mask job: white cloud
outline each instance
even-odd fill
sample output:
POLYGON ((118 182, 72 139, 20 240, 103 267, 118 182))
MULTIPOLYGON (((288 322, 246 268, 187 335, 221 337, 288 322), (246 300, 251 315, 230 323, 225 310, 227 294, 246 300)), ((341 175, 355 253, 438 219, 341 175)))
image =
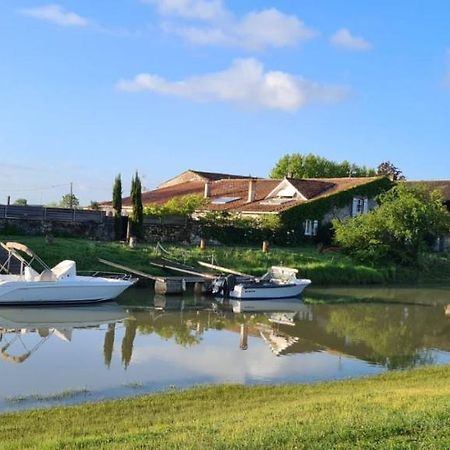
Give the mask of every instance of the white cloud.
POLYGON ((311 103, 322 102, 326 103, 340 101, 347 97, 349 90, 343 87, 323 85, 291 74, 279 71, 264 71, 264 67, 258 60, 250 59, 237 59, 228 70, 190 78, 179 81, 170 81, 154 74, 140 74, 131 80, 123 80, 117 83, 117 88, 122 91, 133 92, 148 91, 166 95, 181 97, 201 102, 218 101, 228 102, 256 108, 273 109, 285 111, 295 111, 311 103))
POLYGON ((227 15, 226 11, 221 0, 141 0, 145 3, 150 4, 155 6, 160 14, 166 16, 176 16, 191 19, 208 20, 206 21, 216 20, 227 15))
POLYGON ((86 27, 90 22, 85 18, 73 12, 68 11, 59 5, 53 4, 45 5, 32 8, 28 8, 19 10, 21 14, 38 19, 54 23, 58 25, 67 27, 71 26, 80 27, 86 27))
POLYGON ((372 45, 368 41, 361 37, 352 35, 350 31, 345 28, 340 28, 335 34, 331 36, 330 41, 333 46, 340 48, 356 51, 366 51, 371 49, 372 45))
POLYGON ((237 17, 223 5, 222 1, 190 0, 142 0, 146 3, 154 5, 160 14, 167 18, 162 28, 168 32, 175 34, 194 44, 207 45, 227 45, 255 49, 266 47, 283 47, 304 42, 315 37, 318 33, 307 26, 295 16, 285 14, 274 8, 258 11, 252 11, 241 17, 237 17), (176 21, 166 22, 171 18, 183 19, 176 21))

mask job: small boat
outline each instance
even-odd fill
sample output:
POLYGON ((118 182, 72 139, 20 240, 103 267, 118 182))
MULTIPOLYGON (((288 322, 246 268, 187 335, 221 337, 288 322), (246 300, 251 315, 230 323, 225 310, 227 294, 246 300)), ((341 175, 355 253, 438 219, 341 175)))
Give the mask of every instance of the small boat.
POLYGON ((279 266, 273 266, 265 275, 259 278, 253 277, 249 277, 243 280, 238 280, 235 275, 221 276, 214 280, 212 289, 214 295, 238 299, 252 300, 271 299, 281 299, 298 297, 307 286, 311 284, 311 280, 307 279, 297 279, 298 270, 296 269, 279 266))
POLYGON ((51 268, 29 248, 22 244, 14 242, 0 243, 1 247, 6 251, 6 260, 0 263, 0 305, 68 304, 91 303, 113 299, 119 295, 137 281, 126 275, 119 274, 114 277, 96 276, 91 275, 85 276, 77 274, 75 261, 65 260, 51 268), (11 273, 15 265, 17 269, 17 274, 11 273))

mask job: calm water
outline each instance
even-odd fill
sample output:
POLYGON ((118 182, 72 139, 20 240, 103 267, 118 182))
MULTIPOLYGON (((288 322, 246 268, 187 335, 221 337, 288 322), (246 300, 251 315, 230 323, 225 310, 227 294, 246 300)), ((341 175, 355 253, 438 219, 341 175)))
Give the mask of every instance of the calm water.
POLYGON ((306 305, 299 300, 283 302, 254 302, 250 304, 214 305, 211 300, 186 295, 182 298, 155 296, 147 289, 131 289, 117 302, 88 307, 52 308, 0 308, 0 407, 2 411, 119 397, 207 383, 241 383, 245 384, 306 382, 372 375, 388 370, 450 362, 450 318, 444 312, 450 301, 450 287, 414 289, 308 289, 305 297, 315 300, 365 300, 371 303, 323 304, 306 305))

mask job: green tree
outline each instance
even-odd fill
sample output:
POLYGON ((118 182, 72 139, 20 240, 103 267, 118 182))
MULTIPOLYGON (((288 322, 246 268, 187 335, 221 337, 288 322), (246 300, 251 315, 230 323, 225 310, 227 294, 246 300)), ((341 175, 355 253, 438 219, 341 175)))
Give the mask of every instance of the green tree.
POLYGON ((142 185, 138 173, 137 171, 135 175, 132 179, 131 189, 131 193, 132 211, 129 217, 131 228, 131 233, 138 237, 142 237, 143 229, 143 216, 142 193, 142 185))
POLYGON ((377 174, 386 176, 392 180, 392 181, 401 180, 405 180, 405 177, 400 169, 395 166, 394 164, 389 161, 385 161, 381 163, 380 163, 378 167, 377 168, 377 174))
POLYGON ((121 176, 122 175, 118 174, 115 179, 113 187, 112 200, 112 204, 114 211, 115 237, 119 241, 122 237, 122 187, 121 176))
POLYGON ((366 177, 376 175, 376 170, 363 166, 358 166, 347 161, 337 162, 312 154, 306 154, 295 153, 282 156, 273 168, 269 177, 277 179, 285 177, 300 178, 321 178, 366 177))
POLYGON ((91 200, 90 204, 89 209, 94 210, 100 210, 100 206, 98 202, 97 201, 93 201, 91 200))
POLYGON ((379 262, 391 260, 398 263, 407 264, 416 264, 421 252, 428 249, 438 236, 448 233, 450 229, 450 215, 444 206, 442 194, 438 191, 431 192, 423 186, 410 186, 403 183, 399 183, 389 191, 380 195, 378 199, 379 207, 367 214, 341 221, 337 220, 333 221, 336 243, 349 253, 362 260, 379 262))
POLYGON ((27 200, 22 198, 20 198, 15 200, 14 205, 19 206, 26 206, 27 204, 27 200))
POLYGON ((197 194, 190 194, 185 196, 172 198, 163 205, 153 204, 146 205, 143 212, 147 215, 160 216, 189 216, 207 204, 208 200, 197 194))
POLYGON ((62 198, 59 204, 60 207, 65 208, 78 208, 80 204, 79 199, 73 194, 65 194, 62 198))

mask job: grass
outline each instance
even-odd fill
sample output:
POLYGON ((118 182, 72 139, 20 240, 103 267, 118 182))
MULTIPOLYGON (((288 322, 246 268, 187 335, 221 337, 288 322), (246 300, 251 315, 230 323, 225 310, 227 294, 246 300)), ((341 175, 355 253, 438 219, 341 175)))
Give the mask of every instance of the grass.
POLYGON ((110 448, 131 449, 143 448, 185 449, 294 449, 426 448, 426 449, 450 448, 450 366, 442 366, 402 372, 393 372, 372 378, 312 385, 295 385, 246 387, 229 385, 170 392, 123 400, 6 414, 0 416, 1 448, 5 450, 20 449, 98 449, 110 448))
MULTIPOLYGON (((425 255, 421 262, 421 270, 415 271, 388 265, 382 267, 366 265, 355 262, 351 257, 336 253, 320 253, 312 246, 285 248, 273 248, 267 254, 254 247, 216 247, 201 251, 197 246, 167 245, 171 258, 195 266, 198 260, 211 261, 212 256, 217 264, 254 275, 262 275, 270 265, 283 265, 298 268, 302 277, 313 279, 314 285, 347 285, 392 283, 418 281, 450 281, 450 257, 446 255, 425 255)), ((139 270, 158 275, 163 273, 149 264, 151 259, 159 257, 154 245, 142 244, 136 249, 131 249, 126 245, 115 242, 102 242, 71 238, 56 238, 53 244, 48 245, 42 237, 18 236, 0 236, 0 240, 16 240, 30 246, 38 254, 52 266, 63 259, 74 259, 77 263, 78 270, 96 270, 107 271, 111 269, 97 261, 99 257, 130 266, 139 270)))

